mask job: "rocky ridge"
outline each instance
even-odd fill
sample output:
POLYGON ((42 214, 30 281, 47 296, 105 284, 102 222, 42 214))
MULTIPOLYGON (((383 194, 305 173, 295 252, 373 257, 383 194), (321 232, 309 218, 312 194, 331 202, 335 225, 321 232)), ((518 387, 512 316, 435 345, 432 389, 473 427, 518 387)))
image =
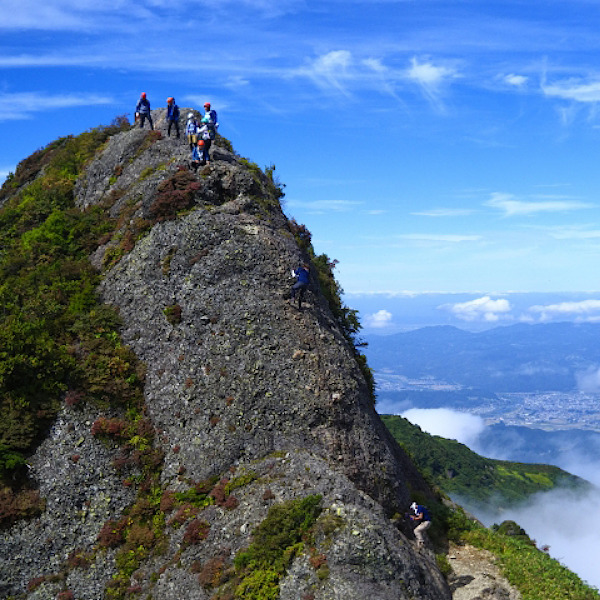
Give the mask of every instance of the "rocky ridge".
MULTIPOLYGON (((157 433, 154 441, 165 457, 160 467, 162 496, 188 493, 201 481, 237 482, 232 502, 210 502, 200 514, 207 533, 200 543, 186 544, 186 528, 172 519, 165 525, 161 550, 143 557, 132 571, 124 568, 117 547, 98 548, 98 537, 107 522, 116 522, 128 513, 140 489, 135 467, 126 479, 114 466, 120 452, 118 444, 95 437, 90 430, 99 417, 117 418, 121 415, 88 407, 64 408, 47 438, 31 460, 31 472, 47 501, 43 516, 1 533, 0 597, 52 598, 68 590, 77 598, 124 597, 218 599, 219 585, 209 585, 197 575, 195 565, 206 565, 219 556, 225 565, 251 543, 253 530, 268 516, 271 506, 320 493, 323 519, 334 519, 335 527, 317 530, 312 551, 299 552, 279 585, 280 599, 446 599, 451 594, 430 553, 419 553, 389 518, 407 507, 412 490, 429 493, 419 474, 393 440, 375 413, 366 383, 349 344, 313 279, 306 309, 299 312, 286 301, 290 268, 308 258, 299 248, 279 204, 276 186, 263 172, 222 145, 214 148, 212 164, 195 173, 188 170, 187 144, 135 128, 111 138, 77 183, 77 203, 82 208, 100 203, 119 224, 120 233, 98 249, 91 260, 106 271, 99 292, 103 300, 119 309, 124 325, 122 337, 146 365, 145 401, 147 414, 157 433), (106 584, 126 571, 129 587, 117 597, 106 584), (181 202, 177 216, 169 211, 169 202, 181 202), (89 565, 72 559, 81 553, 89 556, 89 565), (315 563, 325 561, 328 570, 315 569, 315 563)), ((164 113, 154 110, 156 127, 164 130, 164 113)))

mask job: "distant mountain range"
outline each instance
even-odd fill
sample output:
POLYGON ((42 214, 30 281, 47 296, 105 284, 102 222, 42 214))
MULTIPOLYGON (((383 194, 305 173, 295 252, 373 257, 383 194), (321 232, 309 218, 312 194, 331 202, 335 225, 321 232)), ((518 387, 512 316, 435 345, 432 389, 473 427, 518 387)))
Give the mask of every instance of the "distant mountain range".
POLYGON ((387 336, 369 336, 365 353, 372 368, 376 371, 388 371, 413 379, 430 379, 467 388, 475 388, 481 393, 560 391, 576 391, 579 377, 600 365, 600 324, 578 324, 566 322, 534 325, 520 324, 497 328, 477 333, 465 331, 451 326, 433 326, 387 336))

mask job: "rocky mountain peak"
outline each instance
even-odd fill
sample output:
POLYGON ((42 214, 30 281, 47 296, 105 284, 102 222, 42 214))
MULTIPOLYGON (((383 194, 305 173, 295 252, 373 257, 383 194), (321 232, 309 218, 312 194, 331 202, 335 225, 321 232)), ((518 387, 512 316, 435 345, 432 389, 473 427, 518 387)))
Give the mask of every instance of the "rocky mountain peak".
POLYGON ((380 421, 353 347, 319 287, 318 267, 312 262, 310 290, 303 310, 289 304, 290 269, 312 258, 298 243, 279 202, 281 191, 271 174, 235 154, 226 139, 217 138, 209 165, 191 170, 186 140, 166 137, 163 111, 153 111, 156 132, 132 128, 112 136, 87 165, 75 185, 76 205, 84 210, 99 206, 114 223, 114 232, 96 248, 90 260, 103 273, 98 292, 103 302, 118 308, 122 323, 121 339, 145 365, 144 412, 134 417, 115 406, 65 406, 29 464, 47 505, 42 515, 4 530, 0 545, 3 557, 0 591, 5 597, 94 599, 99 598, 211 599, 240 598, 330 599, 442 599, 451 597, 430 553, 418 553, 389 517, 406 510, 413 492, 429 493, 420 476, 380 421), (289 537, 283 558, 271 558, 268 567, 257 558, 274 539, 270 527, 289 537), (152 447, 152 460, 134 460, 152 447), (288 524, 300 513, 297 526, 288 524))

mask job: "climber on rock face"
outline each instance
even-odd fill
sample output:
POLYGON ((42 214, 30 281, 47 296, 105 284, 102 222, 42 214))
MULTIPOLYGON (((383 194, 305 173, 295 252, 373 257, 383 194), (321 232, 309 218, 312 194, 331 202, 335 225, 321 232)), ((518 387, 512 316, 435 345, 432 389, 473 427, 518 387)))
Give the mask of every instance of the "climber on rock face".
POLYGON ((146 118, 148 119, 150 126, 152 130, 154 129, 151 114, 150 108, 150 104, 146 96, 146 92, 142 92, 136 106, 135 110, 137 119, 139 117, 140 124, 140 128, 144 128, 144 123, 146 118))
POLYGON ((418 523, 414 530, 414 532, 418 547, 421 548, 425 546, 425 532, 431 525, 431 517, 427 508, 423 505, 419 505, 414 501, 409 508, 414 512, 410 516, 411 520, 418 523))
POLYGON ((178 138, 180 138, 179 119, 180 113, 179 108, 175 102, 174 97, 169 97, 167 100, 167 124, 168 122, 167 133, 170 138, 171 127, 175 124, 176 136, 178 138))
POLYGON ((299 308, 301 307, 301 303, 310 281, 310 273, 309 264, 303 263, 296 269, 292 271, 292 276, 296 278, 296 281, 292 287, 291 292, 290 303, 294 304, 297 293, 298 295, 298 300, 299 308))
POLYGON ((203 162, 204 146, 204 140, 198 140, 192 151, 191 159, 192 169, 197 170, 199 166, 201 166, 205 163, 203 162))

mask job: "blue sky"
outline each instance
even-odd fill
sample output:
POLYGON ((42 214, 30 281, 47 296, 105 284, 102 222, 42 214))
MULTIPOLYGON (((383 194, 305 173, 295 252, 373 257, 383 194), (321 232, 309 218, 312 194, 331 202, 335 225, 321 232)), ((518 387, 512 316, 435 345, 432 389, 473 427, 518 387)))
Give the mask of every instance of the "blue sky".
POLYGON ((222 134, 229 138, 238 152, 263 166, 275 163, 280 180, 286 184, 285 212, 310 228, 316 250, 339 260, 337 275, 346 293, 473 292, 472 300, 500 301, 499 292, 592 292, 600 290, 597 265, 600 252, 600 111, 600 4, 591 0, 486 1, 474 0, 324 0, 313 2, 296 0, 194 1, 175 3, 158 0, 104 0, 4 0, 0 36, 0 176, 5 175, 22 159, 59 136, 82 131, 132 111, 141 91, 146 91, 154 109, 165 105, 166 96, 174 96, 180 106, 199 107, 208 99, 218 111, 222 134))

